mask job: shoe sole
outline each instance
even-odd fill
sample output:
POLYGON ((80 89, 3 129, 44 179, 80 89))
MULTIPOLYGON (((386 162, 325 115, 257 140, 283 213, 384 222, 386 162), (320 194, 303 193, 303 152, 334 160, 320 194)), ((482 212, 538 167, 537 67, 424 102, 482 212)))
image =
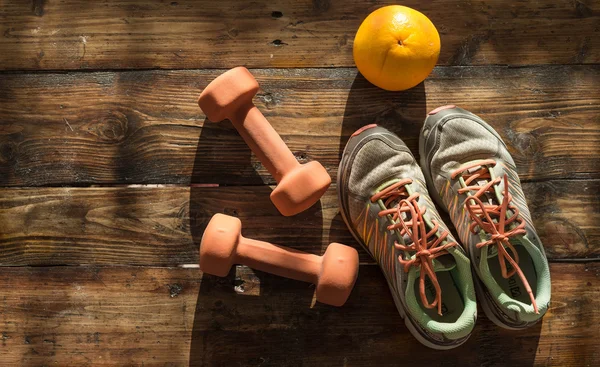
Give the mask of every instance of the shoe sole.
MULTIPOLYGON (((443 109, 432 115, 428 115, 419 136, 419 146, 420 162, 421 168, 426 178, 428 188, 430 195, 434 200, 438 206, 448 213, 448 211, 439 194, 435 188, 430 186, 433 181, 428 162, 429 160, 425 151, 425 145, 423 131, 427 128, 430 132, 428 135, 432 134, 445 123, 454 117, 458 116, 469 119, 478 123, 490 132, 500 140, 505 147, 506 145, 502 139, 494 129, 484 121, 467 111, 456 107, 443 109)), ((528 323, 519 326, 508 324, 499 318, 493 310, 494 304, 484 286, 476 271, 473 268, 472 271, 477 298, 488 319, 498 326, 505 329, 512 330, 521 330, 529 327, 538 322, 528 323)))
MULTIPOLYGON (((407 316, 401 301, 394 292, 389 292, 391 293, 396 307, 407 328, 412 335, 416 339, 422 344, 430 348, 438 350, 448 350, 456 348, 465 343, 470 338, 470 334, 458 343, 450 345, 442 345, 434 343, 429 340, 424 338, 422 334, 417 330, 417 326, 413 323, 411 318, 407 316)), ((370 129, 376 129, 376 125, 366 129, 359 129, 360 133, 352 135, 350 139, 347 143, 341 158, 338 170, 336 181, 338 197, 338 202, 342 204, 341 185, 341 173, 344 167, 347 163, 347 159, 351 152, 358 147, 363 145, 361 143, 367 138, 372 135, 380 133, 380 130, 365 132, 370 129)), ((342 218, 353 237, 368 254, 372 256, 370 251, 354 230, 350 223, 344 210, 340 206, 340 213, 342 218)), ((393 289, 391 283, 384 271, 382 272, 390 290, 393 289)))

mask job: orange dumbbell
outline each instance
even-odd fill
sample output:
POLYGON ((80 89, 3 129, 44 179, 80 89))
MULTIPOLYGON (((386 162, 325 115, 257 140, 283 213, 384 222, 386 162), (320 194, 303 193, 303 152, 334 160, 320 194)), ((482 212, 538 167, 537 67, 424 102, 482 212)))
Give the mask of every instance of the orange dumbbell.
POLYGON ((242 264, 252 268, 284 277, 316 284, 316 297, 318 301, 335 306, 340 306, 345 303, 355 283, 358 273, 358 252, 353 248, 337 243, 333 243, 329 245, 323 256, 314 255, 264 242, 246 238, 241 235, 241 221, 237 218, 221 214, 216 214, 211 219, 202 237, 200 249, 200 268, 203 272, 218 276, 226 276, 234 263, 242 264))
POLYGON ((252 99, 259 89, 258 83, 249 71, 243 67, 237 67, 226 72, 215 79, 204 89, 198 100, 198 104, 208 118, 214 122, 229 119, 251 149, 279 184, 270 196, 273 203, 283 215, 290 216, 301 212, 307 209, 319 200, 331 183, 331 178, 325 169, 320 163, 313 161, 303 165, 299 163, 281 138, 254 104, 252 99))

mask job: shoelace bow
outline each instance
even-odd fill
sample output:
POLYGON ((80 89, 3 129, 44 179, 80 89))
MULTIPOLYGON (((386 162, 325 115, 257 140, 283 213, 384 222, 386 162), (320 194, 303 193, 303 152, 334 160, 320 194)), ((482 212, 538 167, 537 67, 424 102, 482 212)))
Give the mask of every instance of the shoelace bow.
POLYGON ((508 176, 498 177, 492 180, 489 170, 486 166, 493 166, 497 163, 492 159, 472 163, 461 167, 452 173, 451 178, 453 179, 462 174, 466 187, 458 189, 458 194, 473 192, 465 202, 465 207, 473 221, 470 225, 470 231, 476 235, 477 228, 492 236, 487 240, 479 243, 475 246, 479 248, 495 244, 498 252, 498 259, 500 264, 502 276, 507 279, 517 273, 525 287, 530 298, 535 312, 539 313, 537 305, 530 286, 524 274, 518 264, 519 260, 518 253, 510 242, 510 238, 520 234, 526 234, 525 223, 522 217, 520 217, 518 208, 511 204, 512 196, 509 192, 508 176), (486 193, 496 194, 493 188, 504 180, 504 191, 502 201, 500 205, 485 203, 479 198, 486 193), (482 179, 489 181, 484 185, 470 184, 482 179), (513 222, 518 224, 511 229, 505 228, 513 222), (479 166, 480 168, 471 173, 464 173, 469 170, 479 166), (508 272, 506 262, 513 268, 508 272), (508 209, 512 210, 512 214, 507 218, 508 209), (507 248, 513 255, 508 254, 507 248))
POLYGON ((440 225, 434 220, 430 221, 435 225, 428 233, 423 216, 427 208, 421 209, 418 204, 419 193, 408 194, 405 185, 412 183, 412 179, 404 179, 390 186, 371 197, 372 202, 382 199, 386 208, 395 201, 400 199, 395 207, 379 211, 379 218, 390 214, 396 223, 387 226, 388 230, 400 229, 400 236, 408 235, 413 243, 409 245, 404 245, 394 242, 395 247, 400 250, 415 252, 415 256, 409 260, 405 260, 402 255, 398 256, 398 260, 404 267, 405 272, 408 272, 411 266, 420 266, 420 273, 419 288, 421 300, 425 307, 431 309, 437 306, 438 315, 442 315, 442 291, 435 273, 432 260, 447 253, 446 249, 458 244, 454 242, 449 242, 441 246, 440 245, 448 235, 449 231, 444 231, 439 237, 435 237, 440 225), (435 288, 436 296, 434 301, 430 303, 425 292, 425 282, 427 276, 435 288), (401 213, 406 213, 405 217, 401 213))

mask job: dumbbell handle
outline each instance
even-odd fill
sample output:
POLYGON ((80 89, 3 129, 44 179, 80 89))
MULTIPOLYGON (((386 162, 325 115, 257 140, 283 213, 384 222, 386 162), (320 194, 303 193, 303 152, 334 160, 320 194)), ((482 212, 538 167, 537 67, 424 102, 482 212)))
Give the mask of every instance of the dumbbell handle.
POLYGON ((261 162, 275 179, 278 183, 289 172, 298 166, 298 162, 287 146, 263 115, 253 103, 251 101, 241 106, 230 119, 233 125, 245 141, 261 162))
POLYGON ((282 246, 274 245, 266 242, 246 238, 242 236, 238 243, 234 263, 239 263, 258 270, 280 276, 310 283, 317 283, 322 263, 322 257, 317 255, 306 253, 282 246))

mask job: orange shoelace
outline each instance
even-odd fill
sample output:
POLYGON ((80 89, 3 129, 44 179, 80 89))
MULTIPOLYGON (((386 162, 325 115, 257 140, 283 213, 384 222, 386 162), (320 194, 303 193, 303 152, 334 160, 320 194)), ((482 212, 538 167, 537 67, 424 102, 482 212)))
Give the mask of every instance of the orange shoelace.
POLYGON ((535 312, 539 313, 537 305, 530 286, 524 274, 518 265, 519 260, 518 253, 510 242, 510 238, 520 234, 526 234, 524 219, 520 217, 518 208, 511 204, 512 198, 509 192, 508 176, 498 177, 492 180, 487 166, 493 166, 497 163, 492 159, 478 161, 461 167, 452 173, 451 178, 455 179, 462 174, 466 187, 458 189, 458 194, 473 192, 465 202, 465 207, 473 221, 470 225, 470 231, 476 235, 477 228, 492 236, 487 240, 479 243, 475 246, 479 248, 495 244, 497 249, 502 274, 503 278, 509 278, 517 272, 529 295, 535 312), (498 205, 490 203, 485 203, 479 198, 489 192, 493 197, 495 194, 494 187, 504 180, 504 190, 502 202, 498 205), (482 185, 472 184, 478 180, 487 180, 486 184, 482 185), (511 229, 505 228, 512 223, 517 224, 511 229), (466 172, 476 167, 481 167, 473 172, 466 172), (508 272, 506 262, 513 268, 508 272), (506 216, 509 209, 513 213, 508 217, 506 216), (508 254, 507 248, 513 255, 508 254))
POLYGON ((396 223, 387 226, 388 230, 400 229, 400 236, 408 235, 413 243, 409 245, 402 245, 397 242, 393 243, 398 250, 415 252, 415 257, 405 261, 401 254, 397 259, 407 273, 411 266, 420 266, 420 273, 419 288, 421 300, 425 307, 431 309, 437 307, 438 314, 442 316, 442 291, 435 273, 432 260, 447 253, 446 249, 458 244, 454 242, 449 242, 441 246, 440 245, 448 235, 449 231, 444 231, 439 237, 435 236, 439 228, 439 223, 432 219, 433 227, 428 233, 423 216, 427 208, 421 209, 418 204, 419 193, 408 194, 405 185, 412 183, 412 179, 404 179, 390 186, 371 197, 371 203, 382 199, 386 208, 395 201, 399 200, 397 205, 390 209, 386 209, 379 212, 379 218, 390 214, 396 223), (436 290, 436 296, 434 301, 430 303, 425 292, 425 282, 427 276, 436 290), (401 213, 406 213, 405 217, 401 213))

